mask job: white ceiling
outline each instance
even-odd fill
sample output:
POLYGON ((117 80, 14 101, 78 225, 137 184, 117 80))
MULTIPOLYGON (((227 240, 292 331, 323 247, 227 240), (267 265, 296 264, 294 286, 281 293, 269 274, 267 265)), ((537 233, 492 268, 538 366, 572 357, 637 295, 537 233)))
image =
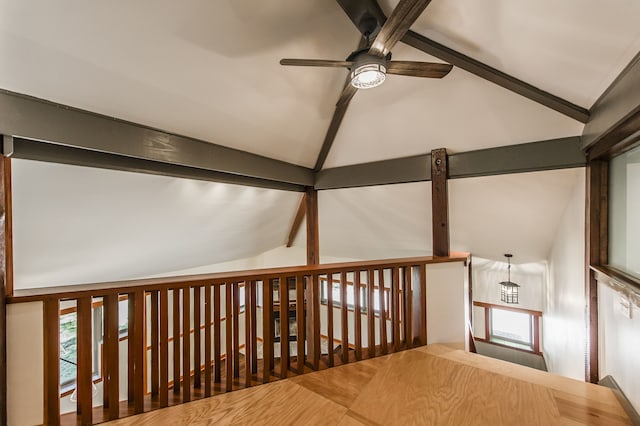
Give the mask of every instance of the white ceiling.
MULTIPOLYGON (((0 87, 149 126, 309 167, 314 165, 348 71, 337 69, 282 67, 277 62, 283 57, 343 59, 357 46, 359 35, 340 7, 333 0, 218 0, 155 0, 92 2, 77 0, 0 0, 0 87)), ((301 194, 56 165, 16 161, 14 207, 16 277, 32 283, 62 284, 152 275, 253 256, 283 244, 301 194)), ((551 93, 589 108, 640 49, 640 2, 630 0, 595 1, 433 0, 412 29, 551 93)), ((455 152, 582 134, 583 124, 456 68, 442 81, 390 75, 383 86, 355 94, 325 165, 329 167, 421 154, 443 147, 455 152)), ((506 249, 518 254, 519 263, 545 260, 568 196, 581 169, 450 181, 451 247, 498 261, 506 249)), ((393 257, 431 253, 430 183, 420 183, 320 192, 321 255, 350 258, 393 257)), ((393 49, 394 59, 440 61, 400 43, 393 49)), ((397 1, 380 1, 387 14, 397 1)))
MULTIPOLYGON (((282 57, 344 59, 357 45, 359 34, 335 1, 269 0, 180 1, 158 0, 91 2, 76 0, 60 0, 53 2, 0 0, 0 87, 309 167, 314 164, 347 73, 339 69, 284 67, 277 64, 282 57)), ((433 0, 412 29, 556 95, 589 108, 640 48, 640 3, 635 0, 598 1, 594 0, 485 1, 433 0)), ((381 87, 356 94, 327 161, 327 167, 422 153, 441 146, 458 151, 581 134, 582 124, 456 68, 443 81, 393 76, 381 87)), ((392 50, 396 59, 434 60, 400 43, 392 50)), ((380 2, 387 14, 396 2, 380 2)))

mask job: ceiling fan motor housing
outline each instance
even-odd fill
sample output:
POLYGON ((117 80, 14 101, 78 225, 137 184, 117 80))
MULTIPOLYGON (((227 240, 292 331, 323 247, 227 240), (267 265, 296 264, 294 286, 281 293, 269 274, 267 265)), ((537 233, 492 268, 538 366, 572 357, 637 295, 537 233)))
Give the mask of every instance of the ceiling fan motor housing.
POLYGON ((365 89, 375 87, 381 84, 386 79, 387 62, 390 58, 390 54, 385 57, 380 57, 361 51, 359 52, 355 52, 350 56, 354 63, 350 68, 351 72, 351 82, 353 86, 359 89, 365 89))

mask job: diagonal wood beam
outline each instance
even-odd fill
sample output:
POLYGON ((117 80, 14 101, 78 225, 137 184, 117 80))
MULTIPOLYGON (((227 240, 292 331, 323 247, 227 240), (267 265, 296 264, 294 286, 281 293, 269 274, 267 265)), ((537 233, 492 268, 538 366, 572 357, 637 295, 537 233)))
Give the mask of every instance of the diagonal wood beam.
POLYGON ((504 88, 514 92, 583 123, 587 123, 590 114, 588 110, 538 88, 458 52, 417 33, 409 30, 401 41, 406 44, 449 63, 504 88))
MULTIPOLYGON (((339 128, 346 113, 349 103, 357 91, 357 89, 351 85, 350 73, 349 75, 348 73, 342 93, 336 105, 335 110, 318 156, 313 171, 317 172, 322 169, 337 134, 339 128)), ((366 47, 367 40, 361 36, 357 50, 360 50, 366 47)))
POLYGON ((303 195, 300 202, 293 222, 289 233, 287 242, 286 247, 291 247, 300 228, 302 221, 305 216, 306 212, 306 194, 303 195))
POLYGON ((357 89, 351 85, 349 77, 347 80, 342 93, 336 105, 334 115, 333 115, 315 165, 313 169, 314 172, 321 170, 325 162, 347 110, 349 103, 357 91, 357 89))

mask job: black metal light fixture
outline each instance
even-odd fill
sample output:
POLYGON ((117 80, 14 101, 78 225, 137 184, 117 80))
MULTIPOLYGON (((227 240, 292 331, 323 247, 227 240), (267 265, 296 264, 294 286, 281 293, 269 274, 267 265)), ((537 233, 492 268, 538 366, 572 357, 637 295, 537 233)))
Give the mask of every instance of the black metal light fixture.
POLYGON ((506 281, 500 282, 501 288, 501 301, 506 303, 513 304, 518 304, 518 293, 519 285, 511 281, 510 277, 510 273, 511 267, 510 260, 513 255, 511 254, 504 254, 508 261, 508 280, 506 281))

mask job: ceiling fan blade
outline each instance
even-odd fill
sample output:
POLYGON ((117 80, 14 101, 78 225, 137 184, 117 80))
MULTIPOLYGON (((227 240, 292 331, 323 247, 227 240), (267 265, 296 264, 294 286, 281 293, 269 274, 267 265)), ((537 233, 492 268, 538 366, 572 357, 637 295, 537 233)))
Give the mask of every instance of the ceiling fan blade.
POLYGON ((351 61, 323 60, 319 59, 285 59, 280 59, 280 64, 286 66, 301 66, 324 67, 342 67, 346 68, 350 67, 354 63, 351 61))
POLYGON ((386 56, 393 47, 405 34, 411 26, 429 4, 431 0, 401 0, 384 24, 382 28, 376 37, 369 51, 370 54, 381 57, 386 56))
POLYGON ((376 0, 337 0, 338 3, 361 33, 364 36, 374 37, 378 32, 386 20, 386 17, 376 0))
POLYGON ((449 64, 406 61, 391 61, 387 63, 387 74, 391 74, 409 76, 429 78, 442 78, 450 72, 453 66, 449 64))

